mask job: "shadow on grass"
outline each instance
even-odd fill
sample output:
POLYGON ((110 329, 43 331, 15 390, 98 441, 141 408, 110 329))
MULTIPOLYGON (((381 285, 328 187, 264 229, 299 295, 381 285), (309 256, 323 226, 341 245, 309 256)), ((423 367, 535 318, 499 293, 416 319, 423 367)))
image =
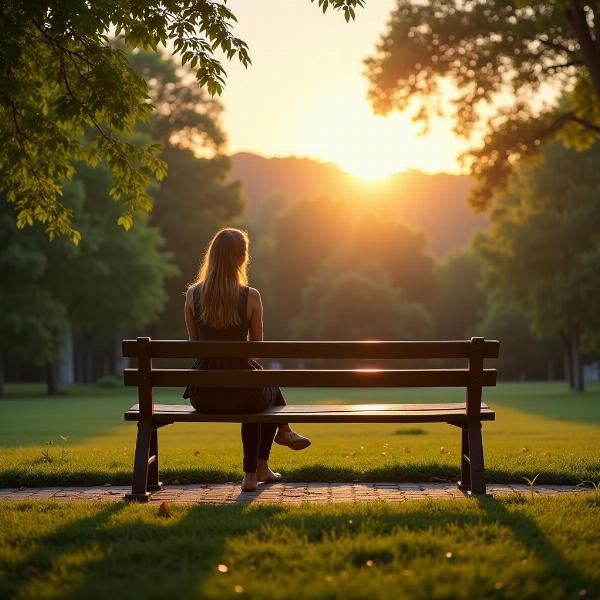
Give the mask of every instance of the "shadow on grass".
MULTIPOLYGON (((518 509, 508 510, 507 508, 511 503, 510 499, 504 502, 495 498, 483 497, 475 500, 483 510, 488 522, 494 521, 502 526, 510 528, 513 535, 531 556, 535 557, 542 562, 550 573, 560 581, 563 586, 563 597, 572 597, 581 596, 580 590, 586 588, 585 576, 577 566, 567 559, 558 547, 549 540, 544 532, 535 521, 518 509)), ((521 496, 517 496, 512 502, 521 503, 526 503, 521 496)), ((586 589, 585 595, 591 591, 586 589)))
MULTIPOLYGON (((456 482, 460 477, 459 468, 432 462, 424 462, 416 464, 390 465, 362 470, 349 467, 333 467, 321 464, 314 464, 285 470, 284 475, 286 481, 293 482, 374 482, 456 482)), ((99 485, 110 483, 116 485, 129 485, 131 481, 131 471, 75 470, 47 471, 34 471, 22 469, 0 469, 0 487, 24 487, 99 485)), ((161 479, 165 484, 190 483, 220 483, 238 481, 242 475, 241 470, 194 468, 170 468, 168 466, 160 471, 161 479)), ((486 481, 496 483, 525 483, 525 477, 532 477, 531 468, 510 471, 496 468, 486 468, 486 481)), ((580 482, 579 478, 559 470, 545 469, 537 469, 535 474, 539 473, 537 484, 554 484, 575 485, 580 482)), ((583 478, 596 481, 600 478, 600 463, 589 465, 590 473, 583 478)))
MULTIPOLYGON (((278 563, 278 553, 284 551, 272 540, 275 530, 283 528, 291 545, 296 540, 318 556, 327 555, 332 540, 350 539, 358 532, 376 543, 373 547, 349 544, 344 550, 344 569, 363 568, 366 559, 373 559, 379 565, 397 567, 414 555, 415 564, 423 567, 424 547, 432 567, 437 567, 442 552, 436 537, 458 529, 455 542, 465 549, 465 558, 478 570, 490 557, 469 553, 469 543, 483 534, 482 529, 494 525, 509 531, 520 547, 519 552, 535 559, 541 564, 541 570, 534 574, 534 580, 551 580, 558 588, 556 597, 570 597, 585 586, 593 596, 598 582, 586 582, 584 575, 547 537, 536 522, 516 502, 484 498, 466 506, 446 501, 435 505, 425 502, 402 506, 384 505, 368 508, 290 508, 272 505, 247 507, 242 505, 219 506, 197 505, 183 509, 175 507, 173 519, 161 519, 156 516, 156 508, 129 506, 122 503, 111 505, 92 515, 69 523, 35 539, 33 548, 16 567, 0 576, 0 589, 10 597, 18 590, 20 597, 35 597, 45 584, 52 589, 52 597, 64 600, 114 597, 128 597, 183 598, 204 597, 204 586, 212 577, 219 578, 216 567, 219 563, 234 565, 235 577, 253 577, 249 570, 273 569, 278 563), (255 557, 236 553, 236 547, 247 548, 249 543, 256 551, 255 557), (88 557, 72 563, 71 571, 65 567, 74 556, 88 557), (386 548, 375 542, 386 538, 394 541, 386 548)), ((498 593, 493 587, 496 580, 492 567, 485 576, 463 582, 455 581, 461 597, 537 597, 529 593, 519 595, 498 593)), ((288 582, 290 598, 301 591, 294 588, 306 568, 301 559, 296 563, 287 564, 285 574, 273 575, 288 582)), ((59 519, 70 506, 50 503, 45 509, 59 519)), ((414 576, 428 582, 437 575, 413 569, 414 576)), ((230 574, 228 581, 230 597, 233 584, 240 582, 230 574)), ((212 587, 208 595, 219 597, 218 588, 212 587)), ((343 592, 328 593, 327 597, 344 597, 343 592)), ((323 572, 311 573, 311 577, 323 578, 323 572)), ((490 539, 490 550, 492 554, 495 541, 490 539)), ((527 578, 528 572, 521 572, 519 577, 527 578)))
POLYGON ((509 384, 501 390, 488 390, 486 401, 494 408, 507 408, 537 416, 542 418, 591 426, 600 425, 600 386, 596 384, 590 384, 584 393, 571 392, 565 383, 555 384, 538 384, 532 383, 528 385, 509 384))

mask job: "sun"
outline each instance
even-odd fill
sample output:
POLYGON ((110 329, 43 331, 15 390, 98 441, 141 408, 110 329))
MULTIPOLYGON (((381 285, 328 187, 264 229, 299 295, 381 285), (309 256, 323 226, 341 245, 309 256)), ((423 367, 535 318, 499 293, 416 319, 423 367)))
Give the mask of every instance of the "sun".
POLYGON ((398 172, 399 170, 396 166, 389 164, 384 161, 374 160, 367 157, 361 157, 356 160, 347 160, 337 161, 341 170, 355 177, 365 183, 371 184, 381 182, 398 172))

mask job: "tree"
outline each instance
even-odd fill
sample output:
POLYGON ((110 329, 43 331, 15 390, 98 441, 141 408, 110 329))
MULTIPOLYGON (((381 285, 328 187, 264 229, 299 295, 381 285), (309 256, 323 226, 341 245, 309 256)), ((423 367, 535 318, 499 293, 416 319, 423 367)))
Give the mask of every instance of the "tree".
POLYGON ((482 267, 480 258, 471 250, 465 249, 451 253, 437 264, 435 269, 436 289, 432 312, 435 324, 436 337, 443 339, 467 339, 479 333, 477 326, 485 306, 485 296, 480 287, 482 275, 482 267))
POLYGON ((131 64, 147 80, 151 99, 156 108, 147 124, 137 128, 163 143, 161 158, 169 164, 169 175, 150 192, 155 204, 151 217, 151 223, 159 228, 178 268, 178 274, 168 279, 166 283, 167 302, 165 310, 153 332, 156 336, 180 337, 185 334, 181 309, 185 287, 194 277, 203 250, 216 230, 241 214, 244 206, 239 181, 228 181, 230 160, 220 153, 226 137, 220 122, 222 107, 218 101, 210 98, 201 88, 188 86, 190 71, 165 55, 146 52, 139 52, 130 56, 131 64))
POLYGON ((3 284, 0 294, 0 357, 44 366, 49 393, 57 393, 56 370, 61 336, 71 331, 76 335, 78 355, 81 359, 80 379, 88 382, 94 379, 94 354, 104 346, 109 348, 108 357, 113 355, 116 336, 156 320, 165 303, 164 279, 174 273, 170 256, 162 250, 163 240, 158 230, 148 225, 147 215, 140 218, 135 229, 129 232, 111 226, 119 209, 104 202, 112 178, 106 164, 94 169, 79 164, 76 178, 65 186, 64 205, 77 210, 77 225, 86 236, 77 247, 64 238, 49 244, 43 232, 34 228, 19 233, 7 203, 0 203, 0 239, 3 250, 0 256, 0 274, 3 284))
POLYGON ((67 307, 70 324, 76 336, 77 354, 80 358, 79 379, 89 383, 95 379, 94 356, 101 350, 112 359, 116 338, 128 332, 135 332, 158 319, 166 304, 165 281, 177 273, 171 253, 164 250, 164 238, 156 227, 150 225, 148 215, 141 215, 134 229, 128 232, 111 226, 119 209, 104 202, 112 181, 110 169, 104 164, 94 169, 79 164, 75 182, 81 187, 81 202, 78 206, 78 225, 86 237, 77 248, 66 240, 59 239, 44 249, 49 262, 40 283, 67 307))
POLYGON ((279 331, 285 331, 287 322, 302 309, 302 293, 312 277, 326 264, 330 267, 330 272, 346 272, 350 270, 367 272, 375 265, 382 268, 407 301, 429 305, 433 295, 433 260, 426 250, 426 239, 422 232, 413 230, 396 221, 391 212, 380 207, 361 206, 354 201, 341 201, 322 198, 299 201, 278 216, 275 221, 270 266, 274 307, 265 306, 266 313, 276 312, 275 322, 279 331))
MULTIPOLYGON (((159 45, 168 46, 194 71, 198 85, 205 85, 211 95, 221 93, 226 72, 214 52, 222 52, 227 59, 237 58, 245 66, 250 64, 247 45, 231 32, 236 16, 221 2, 206 0, 108 0, 100 3, 81 0, 50 0, 46 2, 26 2, 6 0, 0 9, 0 166, 4 171, 0 187, 17 211, 18 228, 38 222, 44 224, 50 236, 66 235, 76 244, 82 235, 72 224, 73 212, 60 199, 65 181, 74 178, 76 161, 95 166, 104 160, 109 166, 113 179, 109 194, 121 207, 116 221, 126 229, 132 227, 134 214, 139 210, 150 211, 152 204, 146 188, 150 178, 162 179, 166 171, 166 164, 157 157, 161 147, 153 143, 135 144, 129 138, 135 124, 149 117, 153 108, 147 101, 147 85, 129 63, 122 48, 111 46, 111 34, 122 35, 126 48, 158 51, 159 45)), ((343 12, 346 20, 355 18, 355 7, 364 5, 364 0, 317 0, 324 13, 329 7, 343 12)))
POLYGON ((556 336, 546 337, 541 338, 531 333, 529 319, 521 310, 498 297, 497 293, 491 292, 488 297, 486 306, 481 319, 477 326, 478 334, 488 339, 499 339, 501 343, 500 354, 496 364, 499 374, 503 380, 522 380, 531 379, 538 380, 545 379, 552 380, 559 377, 560 369, 560 343, 556 336))
POLYGON ((580 391, 584 388, 581 358, 582 337, 598 330, 597 299, 600 294, 600 280, 595 269, 600 263, 600 178, 598 171, 600 143, 582 154, 556 143, 543 152, 543 162, 537 167, 520 168, 506 193, 498 199, 496 208, 492 211, 490 231, 479 234, 476 244, 485 264, 486 287, 496 290, 500 299, 516 306, 529 320, 532 331, 539 336, 559 335, 562 339, 568 376, 573 389, 580 391))
POLYGON ((535 157, 542 146, 558 136, 579 149, 589 148, 600 134, 600 5, 594 0, 515 1, 511 0, 434 0, 427 2, 399 0, 374 55, 366 61, 370 87, 369 96, 376 111, 385 115, 394 109, 405 110, 414 100, 420 104, 414 118, 426 124, 433 114, 454 112, 456 132, 468 139, 474 131, 484 130, 483 143, 463 155, 477 181, 469 199, 477 210, 487 208, 496 192, 504 188, 515 164, 522 157, 535 157), (449 80, 457 87, 451 98, 444 91, 449 80), (445 96, 447 100, 442 109, 441 100, 445 96))
MULTIPOLYGON (((0 289, 0 399, 4 393, 4 362, 10 359, 23 360, 36 365, 46 366, 54 362, 57 348, 57 335, 67 327, 67 307, 40 283, 48 262, 41 242, 47 244, 38 231, 32 231, 25 235, 18 231, 7 202, 0 202, 0 245, 2 249, 0 256, 0 278, 2 282, 0 289)), ((56 392, 55 387, 50 379, 49 392, 56 392)))
POLYGON ((332 340, 391 339, 422 339, 430 334, 432 327, 431 319, 425 308, 418 303, 407 301, 393 284, 388 274, 375 264, 368 272, 354 271, 340 272, 336 269, 326 268, 315 274, 303 293, 303 308, 293 321, 292 330, 295 337, 302 339, 332 340))

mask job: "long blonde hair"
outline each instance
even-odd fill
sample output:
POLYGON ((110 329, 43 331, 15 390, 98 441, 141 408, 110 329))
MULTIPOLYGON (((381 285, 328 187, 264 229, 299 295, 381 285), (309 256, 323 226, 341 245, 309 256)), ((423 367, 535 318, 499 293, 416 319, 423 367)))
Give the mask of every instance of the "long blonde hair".
POLYGON ((216 233, 209 244, 196 278, 190 287, 202 284, 201 319, 210 327, 221 329, 241 324, 238 310, 241 287, 248 284, 247 272, 249 239, 246 232, 235 228, 223 228, 216 233))

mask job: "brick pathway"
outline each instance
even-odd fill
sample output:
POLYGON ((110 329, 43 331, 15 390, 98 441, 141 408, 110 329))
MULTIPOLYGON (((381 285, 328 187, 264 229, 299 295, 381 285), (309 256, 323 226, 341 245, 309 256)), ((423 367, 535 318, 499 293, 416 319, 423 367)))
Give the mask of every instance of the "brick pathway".
MULTIPOLYGON (((364 502, 375 501, 398 502, 429 498, 467 498, 466 494, 458 490, 455 485, 447 483, 286 483, 260 485, 256 492, 242 493, 238 483, 212 484, 169 485, 163 491, 153 494, 150 504, 157 504, 165 500, 173 502, 192 503, 227 504, 242 502, 263 503, 291 503, 296 504, 304 502, 323 504, 342 502, 364 502)), ((121 500, 131 487, 106 485, 90 487, 16 488, 0 488, 0 500, 90 500, 113 501, 121 500)), ((581 493, 589 490, 572 486, 536 486, 534 492, 535 496, 554 496, 566 493, 581 493)), ((494 496, 514 493, 531 494, 528 485, 510 484, 488 484, 488 492, 494 496)))

